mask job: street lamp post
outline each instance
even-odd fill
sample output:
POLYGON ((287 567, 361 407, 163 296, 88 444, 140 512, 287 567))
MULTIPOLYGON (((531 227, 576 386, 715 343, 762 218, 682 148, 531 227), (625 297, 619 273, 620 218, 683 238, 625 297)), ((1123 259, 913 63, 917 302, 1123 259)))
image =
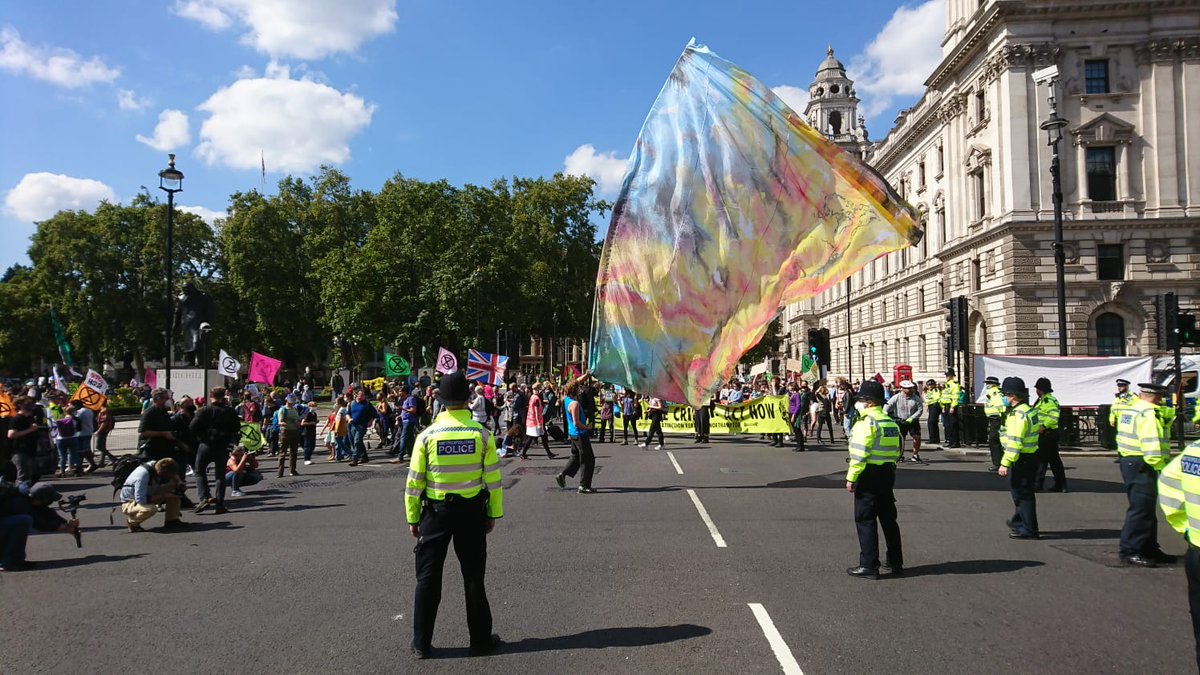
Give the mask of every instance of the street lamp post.
POLYGON ((173 198, 175 193, 182 191, 182 182, 184 175, 175 168, 175 154, 169 154, 169 163, 167 168, 159 172, 160 182, 160 189, 168 193, 165 269, 166 273, 166 352, 164 361, 165 381, 165 388, 171 390, 171 375, 173 340, 174 307, 173 288, 174 277, 173 262, 173 198))
POLYGON ((1052 194, 1054 209, 1054 241, 1053 245, 1056 273, 1057 312, 1059 347, 1059 355, 1065 357, 1068 353, 1065 295, 1065 258, 1063 236, 1063 197, 1061 183, 1061 171, 1059 153, 1059 143, 1062 139, 1062 130, 1069 122, 1057 114, 1055 88, 1057 79, 1048 79, 1050 117, 1039 126, 1048 133, 1048 143, 1052 149, 1052 158, 1050 168, 1052 180, 1052 194))

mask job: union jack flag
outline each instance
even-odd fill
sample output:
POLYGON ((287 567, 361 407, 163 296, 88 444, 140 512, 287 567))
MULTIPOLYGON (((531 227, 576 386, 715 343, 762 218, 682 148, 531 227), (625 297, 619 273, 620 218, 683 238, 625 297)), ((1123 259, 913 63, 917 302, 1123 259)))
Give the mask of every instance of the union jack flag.
POLYGON ((501 384, 507 367, 508 357, 479 351, 471 348, 468 353, 466 376, 468 380, 481 381, 493 385, 501 384))

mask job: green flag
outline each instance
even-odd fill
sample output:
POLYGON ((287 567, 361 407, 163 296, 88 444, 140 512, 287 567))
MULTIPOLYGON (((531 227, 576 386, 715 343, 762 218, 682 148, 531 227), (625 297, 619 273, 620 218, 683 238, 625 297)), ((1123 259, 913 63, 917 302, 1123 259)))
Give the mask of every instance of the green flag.
POLYGON ((385 376, 390 377, 406 377, 411 375, 411 369, 407 360, 397 354, 387 354, 385 357, 385 376))
POLYGON ((73 365, 72 352, 70 345, 58 320, 55 310, 51 306, 50 314, 54 336, 58 347, 59 352, 64 364, 69 367, 73 365))

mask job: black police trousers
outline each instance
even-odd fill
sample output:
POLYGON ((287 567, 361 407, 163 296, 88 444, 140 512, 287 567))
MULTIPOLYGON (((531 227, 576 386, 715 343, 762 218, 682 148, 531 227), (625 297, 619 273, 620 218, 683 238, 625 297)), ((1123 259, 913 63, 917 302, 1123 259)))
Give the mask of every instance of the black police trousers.
POLYGON ((1119 555, 1125 557, 1136 555, 1155 555, 1160 551, 1157 539, 1157 514, 1158 506, 1157 483, 1158 473, 1140 456, 1120 457, 1119 462, 1128 500, 1128 507, 1120 538, 1119 555))
POLYGON ((956 448, 960 447, 960 442, 957 410, 946 408, 942 414, 942 418, 945 434, 945 438, 947 446, 952 448, 956 448))
POLYGON ((1190 544, 1184 561, 1188 589, 1189 607, 1192 620, 1194 639, 1196 643, 1197 668, 1200 669, 1200 550, 1190 544))
POLYGON ((1020 535, 1039 535, 1039 528, 1036 510, 1036 498, 1034 486, 1037 466, 1036 458, 1034 453, 1022 453, 1009 469, 1010 491, 1014 505, 1014 514, 1010 522, 1010 528, 1020 535))
POLYGON ((993 468, 999 468, 1003 454, 1003 450, 1000 439, 1000 432, 1002 419, 1001 416, 988 416, 988 441, 991 460, 993 468))
POLYGON ((213 497, 208 480, 208 471, 210 464, 215 467, 215 498, 217 506, 223 506, 225 494, 225 484, 226 468, 229 457, 228 443, 219 443, 215 445, 207 443, 200 443, 194 466, 198 497, 202 501, 213 497))
POLYGON ((426 651, 430 648, 441 597, 443 569, 449 546, 452 541, 464 581, 468 629, 472 646, 486 644, 491 638, 492 618, 484 584, 487 554, 486 539, 486 494, 482 493, 468 500, 450 494, 445 501, 429 500, 422 511, 417 544, 415 548, 416 582, 414 605, 412 647, 426 651))
POLYGON ((860 546, 859 566, 876 570, 880 567, 878 530, 882 528, 887 547, 887 559, 890 566, 894 569, 903 567, 903 556, 900 530, 897 523, 897 512, 894 493, 895 464, 872 465, 868 464, 857 480, 854 495, 854 519, 860 546))
POLYGON ((928 437, 927 440, 934 445, 940 445, 940 436, 939 423, 941 416, 941 408, 940 403, 932 403, 927 406, 928 417, 927 422, 928 437))
POLYGON ((1054 479, 1053 488, 1066 489, 1067 484, 1064 466, 1059 451, 1059 431, 1055 429, 1049 429, 1038 436, 1038 450, 1036 455, 1038 460, 1038 466, 1035 484, 1035 488, 1039 491, 1043 489, 1048 468, 1052 471, 1054 479))

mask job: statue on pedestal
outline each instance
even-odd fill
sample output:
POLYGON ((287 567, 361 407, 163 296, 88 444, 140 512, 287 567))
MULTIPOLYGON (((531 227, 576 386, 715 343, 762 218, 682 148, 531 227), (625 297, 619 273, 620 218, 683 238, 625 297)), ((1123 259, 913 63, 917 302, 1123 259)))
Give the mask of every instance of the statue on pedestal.
POLYGON ((210 331, 213 318, 213 301, 209 294, 196 288, 190 281, 183 285, 182 292, 178 299, 175 316, 175 327, 183 331, 182 349, 189 365, 195 367, 202 366, 206 356, 204 348, 210 331))

